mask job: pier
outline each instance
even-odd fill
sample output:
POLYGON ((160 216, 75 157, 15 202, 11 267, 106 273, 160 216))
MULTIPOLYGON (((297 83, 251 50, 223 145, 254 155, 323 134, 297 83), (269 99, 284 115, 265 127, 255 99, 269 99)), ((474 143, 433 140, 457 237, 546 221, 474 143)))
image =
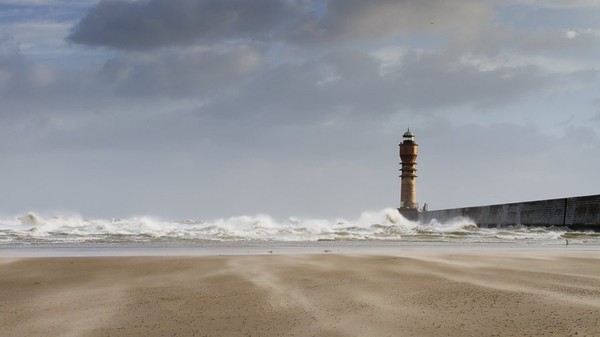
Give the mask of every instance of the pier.
POLYGON ((591 230, 600 232, 600 195, 584 196, 512 203, 427 211, 420 211, 416 214, 409 215, 411 220, 417 220, 423 223, 428 223, 434 219, 440 222, 444 222, 459 217, 467 217, 481 227, 487 228, 494 227, 502 227, 518 225, 529 226, 563 226, 575 230, 591 230))

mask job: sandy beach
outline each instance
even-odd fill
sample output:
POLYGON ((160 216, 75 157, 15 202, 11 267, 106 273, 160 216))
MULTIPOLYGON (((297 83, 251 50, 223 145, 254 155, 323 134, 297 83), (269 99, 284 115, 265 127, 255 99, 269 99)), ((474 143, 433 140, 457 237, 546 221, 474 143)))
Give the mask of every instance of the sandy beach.
POLYGON ((596 251, 571 251, 559 248, 536 251, 411 251, 381 254, 309 254, 218 256, 0 258, 0 336, 325 336, 600 336, 600 254, 596 251))

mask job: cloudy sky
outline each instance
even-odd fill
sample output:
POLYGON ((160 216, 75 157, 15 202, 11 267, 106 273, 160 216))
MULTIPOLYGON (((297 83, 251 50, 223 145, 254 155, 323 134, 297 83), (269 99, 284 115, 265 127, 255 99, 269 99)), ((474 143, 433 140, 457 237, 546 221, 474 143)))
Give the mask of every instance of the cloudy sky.
POLYGON ((399 205, 398 143, 409 125, 419 144, 417 199, 433 209, 600 193, 600 0, 189 0, 0 0, 0 214, 11 215, 27 212, 74 212, 90 217, 152 215, 169 218, 209 218, 262 213, 276 216, 355 217, 361 212, 399 205))

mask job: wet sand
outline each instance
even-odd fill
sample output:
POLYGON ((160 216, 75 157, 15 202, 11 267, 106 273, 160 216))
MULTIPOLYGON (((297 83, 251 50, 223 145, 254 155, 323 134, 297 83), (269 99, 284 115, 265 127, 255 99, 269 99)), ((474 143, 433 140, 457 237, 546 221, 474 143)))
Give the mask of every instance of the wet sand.
POLYGON ((0 259, 0 336, 317 336, 600 336, 600 253, 549 249, 540 251, 448 251, 407 251, 380 255, 364 254, 339 254, 155 257, 69 257, 0 259))

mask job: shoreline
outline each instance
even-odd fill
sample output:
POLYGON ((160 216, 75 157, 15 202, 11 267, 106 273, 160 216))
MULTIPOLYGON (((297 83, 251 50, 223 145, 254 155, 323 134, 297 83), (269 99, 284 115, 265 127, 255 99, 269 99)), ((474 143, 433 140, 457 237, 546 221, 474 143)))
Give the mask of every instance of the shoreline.
POLYGON ((600 252, 600 244, 572 244, 568 245, 556 243, 508 243, 500 242, 496 243, 432 242, 380 241, 319 241, 313 242, 219 242, 189 245, 147 244, 89 244, 83 245, 77 244, 14 246, 0 246, 0 259, 5 258, 67 257, 101 257, 172 256, 215 256, 254 255, 295 255, 332 253, 337 254, 399 254, 415 251, 427 253, 466 252, 472 251, 495 252, 533 252, 537 251, 546 252, 600 252))

